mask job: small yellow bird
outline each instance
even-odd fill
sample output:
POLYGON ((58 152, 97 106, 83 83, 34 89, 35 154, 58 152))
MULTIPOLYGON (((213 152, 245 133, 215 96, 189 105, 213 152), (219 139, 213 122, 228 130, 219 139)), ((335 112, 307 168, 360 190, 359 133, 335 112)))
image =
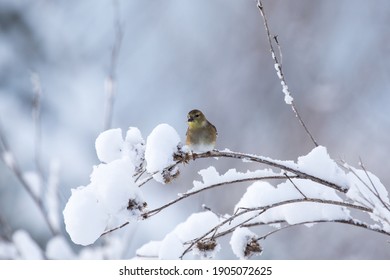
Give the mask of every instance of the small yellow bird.
POLYGON ((199 110, 194 109, 188 113, 187 118, 188 124, 188 128, 186 134, 186 145, 194 152, 207 152, 213 150, 215 146, 217 135, 217 131, 216 127, 207 120, 203 113, 199 110))

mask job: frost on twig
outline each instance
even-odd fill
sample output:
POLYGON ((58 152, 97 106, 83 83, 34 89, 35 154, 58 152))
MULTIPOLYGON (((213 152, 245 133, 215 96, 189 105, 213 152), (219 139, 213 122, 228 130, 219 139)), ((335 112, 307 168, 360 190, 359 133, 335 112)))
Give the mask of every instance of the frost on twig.
POLYGON ((317 142, 303 120, 295 104, 289 88, 284 75, 281 60, 280 62, 278 58, 275 51, 273 41, 277 44, 279 55, 282 59, 282 54, 280 45, 277 36, 272 36, 270 30, 262 1, 258 0, 257 2, 257 6, 261 14, 269 45, 272 58, 274 62, 274 67, 277 75, 280 81, 282 87, 282 91, 284 95, 284 99, 286 104, 291 105, 292 110, 307 134, 315 146, 319 146, 317 142))

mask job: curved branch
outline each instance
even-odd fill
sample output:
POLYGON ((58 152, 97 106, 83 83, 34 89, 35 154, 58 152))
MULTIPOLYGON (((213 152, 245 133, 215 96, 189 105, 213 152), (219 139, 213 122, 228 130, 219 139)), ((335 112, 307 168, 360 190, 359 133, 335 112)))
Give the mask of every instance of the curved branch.
POLYGON ((208 152, 196 154, 194 153, 188 155, 188 158, 194 160, 198 158, 222 157, 238 159, 251 161, 264 164, 269 166, 278 168, 282 170, 290 172, 302 179, 308 179, 323 185, 334 189, 340 192, 345 193, 349 190, 346 186, 341 186, 335 183, 329 181, 304 172, 282 163, 282 161, 279 161, 260 156, 253 155, 236 152, 228 151, 222 151, 214 150, 208 152))

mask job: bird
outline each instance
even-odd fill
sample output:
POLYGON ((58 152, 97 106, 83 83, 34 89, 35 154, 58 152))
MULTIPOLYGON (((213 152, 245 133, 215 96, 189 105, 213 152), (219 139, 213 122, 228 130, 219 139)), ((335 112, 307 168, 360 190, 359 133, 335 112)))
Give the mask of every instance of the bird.
POLYGON ((200 110, 194 109, 189 112, 187 116, 188 128, 186 134, 186 144, 192 152, 196 152, 200 153, 204 152, 208 152, 214 149, 216 142, 217 135, 217 131, 216 127, 207 120, 205 116, 200 110))

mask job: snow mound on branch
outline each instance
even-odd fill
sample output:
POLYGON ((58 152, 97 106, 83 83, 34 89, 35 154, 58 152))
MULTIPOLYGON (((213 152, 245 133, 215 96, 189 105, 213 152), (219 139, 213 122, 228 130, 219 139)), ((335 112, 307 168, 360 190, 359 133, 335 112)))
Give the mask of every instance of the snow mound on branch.
MULTIPOLYGON (((175 129, 167 124, 161 124, 156 127, 153 130, 147 138, 146 145, 145 153, 145 157, 147 164, 146 168, 148 172, 152 174, 157 173, 153 176, 156 181, 163 183, 167 182, 166 180, 161 172, 166 168, 174 164, 175 162, 173 158, 174 153, 177 151, 181 141, 179 136, 175 129)), ((174 176, 178 171, 177 169, 172 170, 170 175, 174 176)))
POLYGON ((157 258, 158 255, 160 250, 161 245, 161 241, 149 241, 149 242, 145 244, 138 249, 136 250, 136 254, 137 258, 157 258))
POLYGON ((342 189, 347 190, 348 188, 348 181, 345 173, 329 155, 326 148, 326 147, 320 146, 316 147, 306 155, 298 158, 297 163, 290 161, 276 160, 268 158, 263 158, 268 161, 283 165, 289 167, 293 169, 321 179, 328 182, 333 183, 341 187, 342 189))
POLYGON ((266 182, 256 182, 251 185, 239 202, 235 207, 235 213, 239 213, 242 209, 253 208, 257 210, 239 216, 236 222, 245 220, 252 216, 255 217, 251 222, 271 223, 285 221, 290 224, 310 223, 319 220, 324 220, 329 221, 341 219, 346 219, 350 217, 348 210, 344 207, 328 203, 321 203, 319 200, 324 201, 331 200, 337 203, 342 201, 333 189, 324 187, 323 185, 304 179, 292 179, 294 184, 289 181, 284 182, 275 187, 266 182), (303 200, 303 194, 310 199, 318 199, 318 201, 312 202, 303 200), (257 217, 259 211, 264 212, 257 217))
POLYGON ((358 202, 358 203, 374 210, 373 213, 369 213, 370 217, 375 221, 381 223, 384 230, 390 231, 390 210, 389 212, 390 205, 388 193, 385 187, 381 182, 375 175, 368 171, 357 169, 347 165, 345 165, 350 171, 347 175, 348 182, 349 188, 348 192, 346 193, 347 197, 354 201, 358 202))
POLYGON ((144 154, 144 142, 138 129, 130 127, 126 135, 126 139, 123 141, 121 129, 111 129, 104 132, 99 135, 95 143, 97 154, 102 163, 94 167, 90 177, 90 184, 72 190, 72 194, 67 203, 63 212, 66 229, 71 238, 74 243, 82 245, 88 245, 94 243, 101 235, 104 231, 113 226, 117 226, 132 219, 137 219, 141 214, 146 205, 143 200, 141 192, 134 180, 133 175, 138 168, 142 165, 144 154))
POLYGON ((189 193, 203 189, 208 187, 212 185, 228 183, 233 182, 237 182, 241 181, 274 176, 284 176, 280 173, 276 173, 270 169, 259 170, 253 171, 240 172, 235 169, 229 169, 225 174, 221 175, 217 171, 214 166, 211 166, 206 169, 203 169, 198 172, 202 177, 203 181, 204 182, 196 181, 193 182, 194 187, 187 192, 189 193))
POLYGON ((125 140, 123 139, 122 132, 121 128, 111 129, 107 130, 101 133, 97 138, 95 142, 95 147, 97 155, 100 161, 104 163, 109 163, 115 160, 122 158, 129 158, 132 162, 135 167, 141 166, 144 156, 145 144, 141 134, 138 128, 134 127, 129 127, 128 131, 127 131, 125 140))
POLYGON ((231 237, 230 242, 231 247, 234 254, 240 259, 247 259, 251 256, 261 254, 262 250, 259 244, 256 239, 257 239, 257 235, 252 232, 252 231, 245 227, 237 227, 234 231, 231 237))
POLYGON ((74 243, 82 245, 87 245, 91 244, 97 240, 106 227, 109 217, 102 204, 100 203, 92 186, 88 186, 86 187, 81 187, 72 190, 72 194, 67 203, 63 212, 65 225, 66 225, 66 230, 74 243))
MULTIPOLYGON (((191 241, 207 233, 212 228, 219 224, 221 220, 213 213, 208 211, 206 212, 194 213, 188 217, 186 221, 177 225, 173 230, 166 235, 162 241, 155 241, 147 243, 137 250, 137 255, 144 256, 156 256, 160 259, 179 259, 190 245, 185 242, 191 242, 191 241)), ((192 248, 194 253, 201 256, 203 258, 213 258, 220 248, 219 244, 215 243, 215 247, 213 244, 205 250, 205 247, 195 246, 192 248)))
POLYGON ((107 130, 101 133, 97 138, 95 142, 95 147, 98 158, 102 162, 108 163, 114 160, 121 158, 123 149, 123 145, 122 130, 120 128, 107 130))
POLYGON ((348 184, 346 178, 345 173, 329 155, 326 148, 327 147, 319 146, 312 150, 309 154, 298 158, 297 165, 300 171, 302 171, 306 173, 336 184, 346 189, 348 184))

